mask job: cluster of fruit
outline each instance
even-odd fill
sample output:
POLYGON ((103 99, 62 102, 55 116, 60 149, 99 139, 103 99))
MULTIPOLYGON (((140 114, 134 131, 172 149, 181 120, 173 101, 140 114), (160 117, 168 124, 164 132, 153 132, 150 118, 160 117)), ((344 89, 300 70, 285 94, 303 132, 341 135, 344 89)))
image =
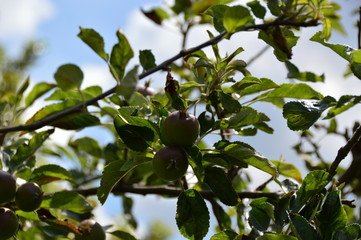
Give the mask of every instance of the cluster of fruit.
POLYGON ((183 147, 191 145, 195 142, 199 135, 200 129, 199 123, 196 117, 183 110, 179 110, 170 114, 164 121, 161 128, 161 138, 166 147, 162 148, 154 155, 153 162, 153 168, 155 173, 161 178, 168 181, 174 181, 182 177, 186 173, 188 166, 187 156, 183 149, 183 147))
MULTIPOLYGON (((30 182, 25 183, 17 187, 16 180, 12 175, 5 171, 0 170, 0 204, 4 204, 10 202, 15 198, 15 203, 18 209, 26 212, 30 212, 35 210, 39 208, 42 201, 43 193, 40 187, 36 183, 30 182)), ((18 218, 14 212, 10 209, 5 207, 0 207, 0 239, 7 239, 13 236, 17 232, 19 225, 18 218)))
MULTIPOLYGON (((24 183, 17 187, 16 179, 12 175, 5 171, 0 170, 0 205, 9 203, 14 200, 17 208, 25 212, 29 212, 37 210, 41 205, 43 197, 43 192, 39 186, 35 183, 31 182, 24 183)), ((12 209, 5 207, 0 207, 0 240, 8 239, 15 235, 19 227, 19 221, 17 216, 12 209)), ((100 224, 93 220, 87 219, 80 222, 78 229, 81 234, 76 235, 76 240, 105 240, 105 233, 100 224)))

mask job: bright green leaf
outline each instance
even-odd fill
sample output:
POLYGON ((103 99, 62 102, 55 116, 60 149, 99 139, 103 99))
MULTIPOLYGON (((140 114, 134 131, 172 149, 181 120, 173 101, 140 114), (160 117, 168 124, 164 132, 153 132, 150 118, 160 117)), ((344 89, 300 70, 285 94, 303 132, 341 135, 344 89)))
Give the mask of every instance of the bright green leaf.
POLYGON ((256 240, 298 240, 297 238, 292 236, 281 234, 275 234, 267 233, 261 236, 256 238, 256 240))
POLYGON ((29 106, 33 104, 35 100, 36 100, 55 87, 56 87, 56 84, 53 84, 45 82, 39 82, 33 87, 25 99, 25 102, 26 106, 29 106))
POLYGON ((57 192, 49 196, 43 200, 41 207, 48 208, 55 208, 65 210, 69 210, 78 213, 87 213, 91 211, 92 209, 91 205, 89 204, 83 196, 76 192, 70 191, 65 191, 61 192, 57 192))
POLYGON ((243 30, 246 25, 254 24, 254 20, 248 9, 242 6, 233 6, 225 10, 223 21, 223 24, 228 33, 232 33, 243 30))
POLYGON ((240 81, 231 86, 226 92, 228 93, 235 92, 239 92, 241 96, 244 96, 264 91, 275 88, 278 88, 279 86, 271 80, 266 78, 261 78, 259 79, 255 77, 251 76, 246 76, 240 81))
POLYGON ((30 180, 30 181, 38 183, 40 185, 48 183, 53 181, 62 180, 72 181, 73 180, 68 171, 64 168, 60 166, 52 164, 48 164, 41 166, 33 170, 30 180))
POLYGON ((276 167, 280 175, 284 175, 283 176, 292 178, 299 182, 302 182, 302 175, 300 171, 298 170, 296 166, 290 163, 286 163, 282 161, 278 161, 272 160, 271 161, 276 167))
POLYGON ((340 98, 335 105, 336 106, 332 106, 329 110, 326 117, 323 119, 329 119, 334 117, 342 113, 361 102, 361 96, 347 95, 343 95, 345 96, 341 96, 340 98))
POLYGON ((216 234, 211 237, 210 240, 234 240, 238 235, 238 234, 232 231, 228 230, 224 231, 223 231, 216 234))
POLYGON ((220 127, 224 129, 233 128, 238 128, 251 125, 257 124, 266 121, 270 121, 270 119, 263 113, 259 112, 252 108, 247 106, 245 106, 240 109, 240 111, 228 118, 222 119, 220 123, 220 127))
POLYGON ((301 81, 314 82, 324 82, 324 79, 325 77, 323 73, 321 76, 319 76, 311 72, 300 72, 298 68, 293 64, 289 61, 285 61, 286 66, 288 70, 288 74, 287 77, 293 79, 297 79, 301 81))
POLYGON ((97 141, 89 137, 82 137, 84 138, 79 138, 75 140, 70 142, 69 145, 70 146, 80 151, 84 151, 89 154, 95 157, 99 157, 98 158, 102 157, 102 151, 97 141))
POLYGON ((58 85, 61 89, 65 91, 68 90, 75 88, 80 89, 83 79, 83 73, 81 69, 77 66, 73 64, 66 64, 59 67, 54 75, 54 77, 58 85))

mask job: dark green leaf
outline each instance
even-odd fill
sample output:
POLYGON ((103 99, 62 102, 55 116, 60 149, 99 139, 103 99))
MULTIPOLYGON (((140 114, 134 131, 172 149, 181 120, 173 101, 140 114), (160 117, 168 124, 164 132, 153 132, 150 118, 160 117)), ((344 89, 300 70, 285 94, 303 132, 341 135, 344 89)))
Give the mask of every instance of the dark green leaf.
POLYGON ((211 116, 207 115, 207 113, 208 112, 204 111, 197 118, 200 124, 200 136, 201 136, 207 132, 208 130, 212 129, 215 121, 213 115, 211 116))
POLYGON ((356 105, 361 102, 361 96, 345 95, 343 96, 340 97, 340 98, 335 105, 336 106, 331 107, 328 112, 326 117, 323 119, 328 119, 332 118, 356 105))
POLYGON ((272 175, 272 176, 277 177, 278 173, 275 167, 268 159, 257 152, 251 147, 249 145, 238 142, 237 142, 229 144, 225 147, 224 148, 222 152, 227 155, 233 157, 236 162, 233 163, 237 165, 238 165, 238 161, 245 163, 246 163, 272 175))
POLYGON ((139 53, 139 59, 140 63, 144 70, 147 70, 156 66, 155 58, 151 51, 152 50, 140 50, 139 53))
POLYGON ((295 235, 300 237, 300 239, 315 240, 317 240, 317 234, 316 229, 312 226, 310 222, 309 222, 303 217, 297 214, 292 214, 290 217, 290 218, 292 222, 293 228, 295 232, 294 233, 295 235))
POLYGON ((241 108, 239 112, 231 116, 232 117, 222 119, 220 123, 220 127, 223 129, 234 128, 238 128, 255 124, 271 120, 263 113, 259 112, 252 108, 247 106, 245 106, 241 108))
POLYGON ((104 40, 100 34, 93 29, 89 29, 80 27, 80 32, 78 35, 79 38, 85 43, 96 53, 103 59, 106 61, 108 60, 108 55, 104 50, 104 40))
POLYGON ((286 66, 288 70, 288 74, 287 77, 293 79, 297 79, 301 81, 314 82, 324 82, 324 79, 325 77, 323 73, 321 76, 319 76, 311 72, 300 72, 298 68, 293 64, 289 61, 285 61, 286 66))
POLYGON ((279 0, 270 0, 268 1, 267 2, 267 6, 268 8, 274 16, 280 16, 282 14, 282 10, 280 6, 279 5, 279 0))
POLYGON ((220 168, 214 167, 207 167, 209 168, 205 168, 205 177, 204 181, 212 190, 222 203, 229 206, 234 206, 238 203, 239 199, 237 194, 233 187, 231 182, 224 171, 220 168))
POLYGON ((185 238, 193 240, 203 239, 203 237, 207 234, 209 226, 209 212, 206 205, 204 200, 196 190, 190 189, 185 191, 184 191, 179 195, 177 203, 177 209, 176 220, 178 228, 180 232, 185 238))
POLYGON ((114 45, 111 52, 110 61, 110 67, 111 72, 115 78, 119 81, 121 81, 124 75, 125 69, 130 59, 133 58, 134 54, 132 49, 126 37, 119 31, 116 34, 118 38, 118 43, 114 45))
POLYGON ((346 225, 347 221, 347 215, 345 211, 341 202, 340 195, 340 191, 333 191, 328 194, 320 212, 317 216, 318 223, 319 229, 324 240, 332 239, 333 234, 339 229, 343 229, 346 225))
POLYGON ((51 126, 63 129, 69 130, 73 130, 84 129, 82 128, 98 125, 100 122, 99 118, 90 114, 86 112, 81 112, 83 113, 77 113, 69 115, 49 124, 51 126))
POLYGON ((77 66, 73 64, 66 64, 59 67, 54 75, 54 77, 59 87, 64 91, 76 88, 79 90, 83 80, 83 73, 81 69, 77 66))
POLYGON ((244 96, 264 91, 275 88, 278 88, 279 86, 271 80, 266 78, 261 78, 259 79, 255 77, 250 76, 246 76, 240 81, 231 86, 229 90, 225 92, 231 93, 232 92, 239 92, 241 96, 244 96))
POLYGON ((170 17, 166 11, 161 8, 154 8, 148 11, 143 10, 141 10, 143 14, 155 23, 159 25, 161 25, 164 19, 165 20, 170 18, 170 17))
POLYGON ((19 165, 31 158, 31 156, 35 153, 37 149, 41 147, 43 144, 49 137, 54 131, 54 129, 49 129, 51 130, 44 131, 37 133, 29 140, 28 145, 27 143, 23 143, 18 147, 16 152, 12 157, 10 161, 10 168, 11 170, 15 170, 19 165))
POLYGON ((227 112, 232 113, 238 112, 241 108, 242 107, 240 103, 230 95, 225 93, 222 91, 220 91, 219 94, 219 98, 222 105, 227 112))
POLYGON ((103 204, 104 204, 109 194, 112 190, 118 181, 119 181, 131 170, 137 166, 151 160, 151 159, 145 157, 139 156, 137 156, 131 159, 130 159, 125 162, 123 160, 119 160, 113 161, 106 165, 103 171, 103 173, 100 186, 98 189, 97 194, 98 198, 102 205, 103 204))
POLYGON ((192 147, 188 147, 184 148, 188 156, 188 159, 191 166, 198 180, 198 181, 203 182, 205 174, 204 168, 202 163, 203 157, 198 147, 194 145, 190 146, 192 147))
POLYGON ((252 1, 247 3, 247 7, 248 6, 250 7, 253 14, 257 17, 263 19, 266 13, 266 11, 265 7, 262 6, 258 0, 254 0, 252 1))
POLYGON ((210 240, 231 240, 235 239, 238 235, 238 234, 232 231, 228 230, 224 231, 223 231, 216 234, 211 237, 210 240))
POLYGON ((26 106, 29 106, 33 104, 35 100, 36 100, 55 87, 56 87, 56 84, 53 84, 45 82, 39 82, 33 87, 25 99, 25 102, 26 106))
POLYGON ((138 81, 138 66, 136 66, 131 70, 129 71, 123 79, 118 86, 116 90, 117 94, 123 95, 126 100, 129 100, 130 98, 133 94, 135 92, 138 81))
POLYGON ((337 230, 333 237, 333 240, 356 240, 360 238, 361 236, 361 227, 358 223, 354 223, 349 225, 344 228, 340 229, 337 230))
POLYGON ((305 203, 311 198, 316 195, 329 183, 331 179, 330 175, 326 172, 322 170, 317 170, 309 173, 307 175, 304 179, 301 186, 299 190, 297 191, 295 200, 292 203, 292 208, 294 212, 298 212, 305 203))
POLYGON ((249 213, 249 219, 248 219, 250 226, 255 228, 260 231, 266 231, 270 223, 270 218, 267 214, 266 212, 261 209, 257 208, 252 208, 250 212, 249 213))
POLYGON ((55 208, 65 210, 69 210, 78 213, 86 213, 91 211, 92 209, 91 205, 89 204, 83 196, 76 192, 68 191, 64 191, 62 192, 57 192, 52 195, 51 195, 43 200, 41 207, 48 208, 55 208))
POLYGON ((112 235, 118 238, 118 239, 125 240, 137 240, 134 236, 127 232, 122 231, 118 230, 117 231, 111 232, 109 233, 112 235))
POLYGON ((225 5, 213 5, 207 10, 206 14, 207 14, 213 17, 213 24, 215 28, 218 32, 223 32, 225 29, 223 23, 224 14, 226 11, 226 10, 230 8, 229 6, 225 5))
POLYGON ((164 89, 167 96, 170 101, 173 108, 176 109, 186 109, 186 104, 183 100, 179 95, 179 85, 178 81, 173 78, 170 72, 168 72, 166 80, 165 88, 164 89))
POLYGON ((306 130, 312 126, 320 117, 324 110, 326 110, 335 100, 331 97, 326 97, 320 101, 306 101, 290 102, 284 105, 283 110, 283 117, 287 120, 287 124, 290 129, 295 131, 298 130, 306 130))
POLYGON ((69 147, 70 146, 80 151, 84 151, 93 156, 98 158, 102 157, 102 151, 97 141, 89 137, 82 137, 84 138, 79 138, 69 143, 69 147))
POLYGON ((281 234, 275 234, 267 233, 261 236, 256 238, 256 240, 298 240, 297 238, 292 236, 281 234))
POLYGON ((223 21, 223 24, 228 33, 232 33, 243 30, 246 25, 254 24, 254 20, 248 9, 242 6, 233 6, 225 10, 223 21))
POLYGON ((64 168, 60 166, 52 164, 47 164, 34 169, 34 170, 29 181, 35 182, 39 184, 40 185, 48 183, 53 181, 62 180, 72 181, 73 180, 68 171, 64 168))
POLYGON ((291 198, 293 195, 292 191, 290 195, 290 193, 284 195, 275 203, 274 212, 275 223, 281 226, 283 226, 285 222, 289 222, 288 221, 289 212, 288 214, 289 209, 289 205, 291 198))

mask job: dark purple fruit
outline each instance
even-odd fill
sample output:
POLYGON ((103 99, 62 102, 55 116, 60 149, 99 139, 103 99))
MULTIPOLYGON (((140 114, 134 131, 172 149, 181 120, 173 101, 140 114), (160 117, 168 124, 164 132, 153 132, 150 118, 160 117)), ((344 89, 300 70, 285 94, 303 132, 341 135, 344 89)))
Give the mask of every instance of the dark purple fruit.
POLYGON ((17 231, 19 226, 18 219, 14 212, 11 210, 7 208, 2 208, 4 207, 0 208, 0 240, 4 240, 12 237, 17 231))
POLYGON ((39 208, 42 202, 43 193, 41 189, 37 184, 32 182, 28 182, 20 186, 17 190, 15 196, 15 202, 19 209, 26 212, 30 212, 35 210, 39 208))
POLYGON ((172 146, 168 146, 161 149, 154 155, 153 162, 153 168, 155 173, 161 178, 168 181, 174 181, 182 177, 186 173, 188 166, 187 156, 183 150, 179 147, 172 146))
POLYGON ((78 240, 105 240, 106 238, 105 232, 104 231, 100 224, 95 221, 90 219, 86 219, 79 223, 78 230, 82 233, 81 235, 77 235, 75 239, 78 240))
POLYGON ((16 190, 16 181, 14 177, 12 175, 5 171, 0 170, 0 204, 5 203, 10 201, 14 198, 16 190))
POLYGON ((182 110, 180 110, 172 113, 164 120, 163 125, 161 131, 162 137, 165 144, 171 146, 185 146, 193 144, 198 137, 200 130, 200 126, 198 121, 196 117, 182 110))

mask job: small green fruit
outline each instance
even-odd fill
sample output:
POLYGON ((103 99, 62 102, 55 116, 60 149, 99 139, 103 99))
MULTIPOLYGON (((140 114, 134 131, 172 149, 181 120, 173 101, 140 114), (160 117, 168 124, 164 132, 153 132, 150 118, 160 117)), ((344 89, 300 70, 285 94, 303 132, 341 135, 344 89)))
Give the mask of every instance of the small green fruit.
POLYGON ((159 150, 154 156, 153 161, 153 168, 155 173, 161 178, 168 181, 174 181, 182 177, 186 172, 188 167, 188 163, 186 154, 181 148, 173 146, 169 146, 159 150))
POLYGON ((0 240, 3 240, 11 238, 17 231, 19 226, 18 219, 14 212, 11 210, 7 208, 2 208, 4 207, 0 208, 0 240))
POLYGON ((198 121, 196 117, 188 113, 183 110, 179 110, 172 113, 164 120, 163 125, 161 130, 161 134, 165 144, 171 146, 185 146, 193 144, 198 137, 200 130, 200 126, 198 121))
POLYGON ((41 189, 36 183, 29 182, 20 186, 17 190, 15 196, 15 202, 19 209, 26 212, 30 212, 35 210, 39 208, 42 202, 43 193, 41 189))
POLYGON ((100 224, 95 221, 90 219, 86 219, 81 222, 80 223, 78 227, 79 231, 83 234, 82 235, 78 235, 76 236, 76 240, 104 240, 107 238, 106 237, 105 233, 100 224))
POLYGON ((16 181, 14 177, 10 174, 8 172, 0 170, 0 204, 5 203, 10 201, 14 198, 16 190, 16 181))

